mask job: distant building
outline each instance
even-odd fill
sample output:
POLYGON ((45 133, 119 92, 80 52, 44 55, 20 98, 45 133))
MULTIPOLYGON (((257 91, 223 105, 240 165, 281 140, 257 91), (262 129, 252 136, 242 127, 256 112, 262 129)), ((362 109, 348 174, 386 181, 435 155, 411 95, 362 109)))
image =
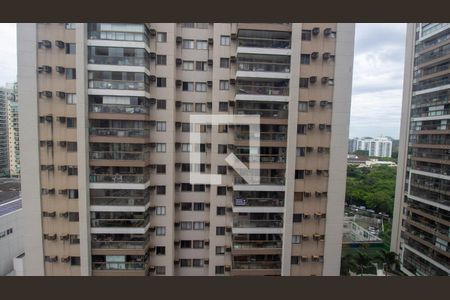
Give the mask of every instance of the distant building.
POLYGON ((381 137, 374 138, 370 137, 356 138, 349 140, 349 148, 348 150, 350 154, 358 150, 369 151, 369 156, 384 157, 391 157, 392 153, 392 140, 386 137, 380 136, 381 137))
POLYGON ((9 158, 8 151, 9 153, 8 132, 8 99, 11 95, 9 89, 0 86, 0 176, 9 176, 9 158))
POLYGON ((17 83, 6 84, 6 87, 0 87, 0 176, 19 176, 20 172, 19 132, 18 131, 18 112, 17 83))

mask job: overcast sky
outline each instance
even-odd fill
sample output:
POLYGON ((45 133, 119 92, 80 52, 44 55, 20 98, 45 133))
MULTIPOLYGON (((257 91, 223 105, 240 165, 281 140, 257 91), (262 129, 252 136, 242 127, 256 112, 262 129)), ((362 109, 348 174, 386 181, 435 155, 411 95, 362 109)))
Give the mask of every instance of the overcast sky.
MULTIPOLYGON (((380 24, 356 24, 356 30, 352 104, 350 130, 350 137, 387 135, 398 139, 400 117, 402 90, 404 55, 406 24, 380 24)), ((0 23, 0 30, 0 86, 16 80, 17 67, 16 52, 16 28, 15 24, 0 23)))

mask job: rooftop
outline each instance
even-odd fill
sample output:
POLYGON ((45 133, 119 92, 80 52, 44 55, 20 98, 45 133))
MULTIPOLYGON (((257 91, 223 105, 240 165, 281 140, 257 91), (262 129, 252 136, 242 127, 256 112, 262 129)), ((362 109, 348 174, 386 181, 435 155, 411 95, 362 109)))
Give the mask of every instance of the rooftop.
POLYGON ((22 200, 20 196, 20 180, 16 178, 0 178, 0 216, 10 213, 14 211, 22 208, 22 200))

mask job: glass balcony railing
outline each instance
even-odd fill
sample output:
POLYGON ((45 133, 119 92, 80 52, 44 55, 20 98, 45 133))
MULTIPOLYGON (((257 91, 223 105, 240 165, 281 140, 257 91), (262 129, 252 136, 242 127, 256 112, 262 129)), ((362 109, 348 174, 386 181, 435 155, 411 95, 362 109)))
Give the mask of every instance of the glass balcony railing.
POLYGON ((148 267, 146 262, 93 262, 92 265, 92 269, 95 270, 144 270, 148 267))
POLYGON ((244 108, 239 108, 235 109, 235 114, 257 115, 258 115, 262 118, 288 119, 288 111, 286 110, 268 109, 264 109, 244 108))
POLYGON ((144 42, 149 45, 149 38, 146 34, 138 32, 133 32, 111 31, 96 31, 90 30, 88 34, 89 39, 110 40, 122 41, 139 42, 144 42))
POLYGON ((137 128, 100 128, 92 127, 89 129, 91 137, 92 136, 105 136, 126 137, 149 137, 150 135, 150 131, 149 129, 137 128))
POLYGON ((99 64, 114 65, 137 66, 143 66, 148 68, 150 63, 149 57, 120 56, 95 55, 90 55, 88 61, 91 64, 99 64))
POLYGON ((281 267, 281 262, 279 261, 256 261, 252 262, 244 261, 233 261, 233 269, 280 269, 281 267))
POLYGON ((241 207, 239 206, 262 207, 283 207, 284 205, 284 200, 280 199, 266 198, 241 198, 239 197, 234 199, 234 205, 241 207))
POLYGON ((142 249, 148 244, 149 240, 144 240, 146 241, 92 241, 90 246, 94 249, 142 249))
POLYGON ((236 217, 233 221, 233 226, 237 228, 282 228, 283 226, 283 221, 281 220, 262 220, 242 219, 236 219, 236 217))
POLYGON ((265 249, 269 248, 282 248, 282 241, 277 241, 257 240, 250 240, 246 241, 233 241, 233 248, 236 249, 244 249, 261 248, 265 249))
POLYGON ((242 71, 263 72, 274 72, 289 73, 290 71, 290 64, 274 63, 265 63, 245 62, 238 62, 238 71, 242 71))
POLYGON ((238 85, 236 91, 237 94, 242 94, 261 95, 282 96, 288 96, 289 94, 289 87, 282 87, 268 86, 246 85, 238 85))
POLYGON ((135 160, 148 161, 150 158, 150 153, 148 152, 130 152, 108 151, 90 151, 89 156, 90 160, 135 160))
MULTIPOLYGON (((280 185, 284 185, 285 183, 285 178, 283 177, 270 177, 260 176, 260 184, 267 184, 280 185)), ((234 183, 237 184, 247 184, 247 183, 243 178, 239 177, 235 177, 234 183)))
POLYGON ((149 222, 149 217, 144 218, 146 219, 121 219, 123 218, 117 219, 91 219, 91 227, 131 227, 135 228, 140 227, 145 227, 149 222))
POLYGON ((238 42, 238 46, 241 47, 246 47, 267 48, 289 49, 290 49, 291 45, 291 44, 290 40, 282 39, 274 39, 251 37, 239 37, 238 42))
POLYGON ((243 162, 252 162, 269 163, 286 163, 286 156, 276 155, 261 155, 263 154, 258 155, 240 154, 234 154, 243 162))
POLYGON ((237 131, 235 137, 238 140, 249 140, 250 138, 253 140, 260 140, 267 141, 265 140, 282 141, 286 141, 287 139, 287 133, 273 132, 261 132, 260 134, 250 135, 250 133, 245 131, 237 131))
POLYGON ((91 174, 90 177, 90 182, 93 183, 145 183, 149 180, 150 176, 151 175, 135 174, 130 174, 126 175, 118 174, 91 174))
POLYGON ((144 198, 142 197, 125 197, 111 196, 95 197, 91 195, 90 204, 93 205, 100 205, 121 206, 143 206, 149 203, 150 201, 149 197, 144 198))
POLYGON ((149 112, 149 108, 145 106, 141 105, 128 105, 108 104, 92 104, 88 107, 90 112, 101 113, 116 113, 137 114, 148 114, 149 112))
POLYGON ((133 81, 113 80, 109 80, 106 79, 102 80, 88 80, 88 88, 95 89, 106 89, 129 90, 143 90, 148 91, 149 89, 149 85, 141 81, 133 81))

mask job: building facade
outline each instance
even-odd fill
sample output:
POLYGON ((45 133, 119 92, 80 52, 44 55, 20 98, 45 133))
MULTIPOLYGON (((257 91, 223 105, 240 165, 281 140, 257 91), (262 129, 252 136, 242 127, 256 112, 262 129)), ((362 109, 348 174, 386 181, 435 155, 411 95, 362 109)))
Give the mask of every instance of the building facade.
POLYGON ((450 23, 419 23, 417 24, 408 24, 406 48, 403 102, 398 166, 391 249, 400 255, 401 267, 402 271, 411 276, 436 275, 450 275, 450 253, 449 249, 450 235, 450 157, 450 112, 450 23))
POLYGON ((382 157, 392 157, 392 140, 386 137, 380 136, 381 137, 373 138, 369 137, 349 139, 349 153, 352 153, 358 150, 363 150, 369 152, 369 156, 382 157))
POLYGON ((13 83, 11 91, 11 96, 8 102, 7 112, 8 124, 8 140, 9 148, 8 146, 9 162, 9 172, 10 176, 16 177, 20 176, 20 152, 19 141, 18 106, 17 87, 17 83, 13 83))
POLYGON ((19 99, 20 134, 24 209, 27 222, 25 237, 25 275, 283 275, 339 275, 344 207, 346 161, 351 92, 354 37, 354 24, 248 23, 156 23, 134 24, 96 23, 18 24, 18 65, 19 99), (260 115, 259 136, 252 135, 248 124, 190 124, 191 115, 217 116, 238 115, 260 115), (246 166, 255 159, 260 163, 260 185, 250 184, 224 160, 232 153, 246 166), (191 184, 190 172, 222 175, 220 184, 191 184), (192 151, 198 154, 202 162, 193 164, 188 157, 192 151), (200 143, 189 143, 192 132, 200 133, 200 143), (249 146, 253 139, 260 139, 259 147, 249 146))
POLYGON ((2 87, 0 89, 0 176, 9 176, 9 146, 8 125, 8 112, 9 100, 12 96, 10 88, 2 87))

